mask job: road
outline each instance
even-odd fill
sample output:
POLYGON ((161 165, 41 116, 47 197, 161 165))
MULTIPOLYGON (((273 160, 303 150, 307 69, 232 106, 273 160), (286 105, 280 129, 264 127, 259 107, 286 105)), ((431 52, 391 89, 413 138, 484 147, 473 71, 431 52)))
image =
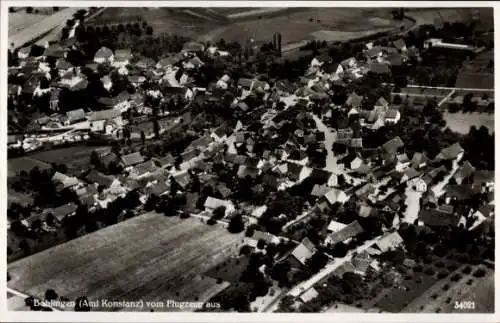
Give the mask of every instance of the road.
MULTIPOLYGON (((451 87, 435 87, 431 86, 415 85, 407 85, 406 88, 414 88, 433 89, 444 90, 448 90, 453 91, 451 90, 460 91, 467 91, 474 92, 478 91, 479 92, 494 92, 494 89, 489 89, 471 88, 451 87)), ((382 85, 392 86, 395 87, 396 85, 392 83, 382 83, 382 85)))

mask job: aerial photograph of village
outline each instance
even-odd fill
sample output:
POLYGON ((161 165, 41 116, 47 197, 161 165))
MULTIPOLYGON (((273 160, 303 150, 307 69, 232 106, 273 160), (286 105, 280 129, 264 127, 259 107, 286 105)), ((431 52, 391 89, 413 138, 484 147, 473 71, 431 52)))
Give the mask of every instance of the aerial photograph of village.
POLYGON ((494 8, 384 7, 188 7, 76 7, 68 7, 8 7, 7 79, 7 213, 7 291, 7 311, 97 312, 326 313, 495 313, 494 151, 494 8))

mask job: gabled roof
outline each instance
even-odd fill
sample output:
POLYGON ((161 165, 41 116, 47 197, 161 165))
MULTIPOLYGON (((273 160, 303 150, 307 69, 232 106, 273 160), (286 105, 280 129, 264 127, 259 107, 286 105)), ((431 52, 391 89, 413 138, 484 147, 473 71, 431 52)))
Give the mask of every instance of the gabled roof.
POLYGON ((470 176, 475 173, 476 168, 471 165, 469 161, 466 161, 455 173, 453 176, 457 181, 457 182, 461 182, 464 179, 470 176))
POLYGON ((337 202, 340 203, 345 203, 349 198, 344 191, 337 189, 333 188, 335 189, 331 189, 328 193, 326 193, 325 197, 331 205, 337 202))
POLYGON ((415 152, 411 161, 411 166, 414 168, 419 168, 420 165, 428 162, 429 160, 425 153, 415 152))
POLYGON ((396 249, 397 247, 403 243, 403 239, 402 238, 397 231, 386 234, 375 242, 375 245, 383 252, 396 249))
POLYGON ((132 58, 132 52, 130 48, 126 48, 128 49, 117 49, 115 52, 115 58, 119 60, 124 60, 132 58))
POLYGON ((158 181, 158 183, 154 184, 147 188, 150 194, 153 194, 157 196, 160 196, 167 192, 169 190, 169 186, 163 181, 158 181))
POLYGON ((316 184, 316 186, 315 184, 311 193, 312 196, 316 196, 319 197, 323 196, 330 191, 330 188, 326 185, 322 185, 316 184))
POLYGON ((195 42, 188 42, 183 45, 183 50, 190 52, 199 52, 204 51, 205 47, 203 44, 195 42))
POLYGON ((387 107, 389 104, 385 98, 381 96, 377 101, 375 105, 376 106, 378 106, 387 107))
POLYGON ((354 221, 346 226, 340 230, 331 234, 330 237, 330 242, 333 246, 337 243, 343 242, 347 240, 356 236, 364 231, 364 230, 358 221, 354 221))
POLYGON ((215 209, 221 206, 227 207, 226 208, 226 212, 228 207, 229 206, 233 204, 230 201, 224 200, 219 199, 208 196, 204 204, 204 207, 207 208, 211 209, 215 209))
POLYGON ((143 162, 144 160, 140 152, 135 152, 130 154, 122 156, 121 159, 122 162, 125 166, 126 167, 135 165, 143 162))
POLYGON ((98 50, 94 56, 94 58, 105 58, 107 59, 113 56, 113 54, 112 50, 108 48, 103 46, 98 50))
POLYGON ((65 50, 58 44, 52 44, 46 49, 45 50, 43 56, 52 57, 63 57, 64 55, 65 50))
POLYGON ((73 68, 73 65, 66 60, 64 59, 59 59, 56 63, 56 68, 60 70, 67 70, 73 68))
POLYGON ((112 176, 107 176, 95 170, 92 170, 85 178, 86 181, 90 183, 96 183, 103 186, 108 187, 110 186, 114 179, 112 176))
POLYGON ((398 149, 404 146, 404 144, 400 137, 398 136, 391 139, 382 145, 382 148, 388 153, 392 154, 396 153, 398 149))
POLYGON ((447 147, 441 150, 441 151, 436 158, 437 159, 451 160, 457 158, 460 153, 464 152, 464 150, 460 145, 459 143, 454 143, 454 144, 447 147))
POLYGON ((410 167, 406 169, 403 172, 408 178, 410 180, 419 176, 420 176, 420 173, 414 169, 410 167))
POLYGON ((359 96, 354 92, 350 94, 345 103, 346 103, 346 105, 356 108, 358 108, 360 107, 363 100, 363 97, 359 96))
POLYGON ((69 120, 71 121, 75 121, 85 119, 85 111, 82 109, 75 109, 77 110, 72 110, 67 112, 66 114, 69 120))
POLYGON ((453 226, 457 226, 460 220, 460 216, 452 213, 448 213, 440 211, 437 209, 422 209, 418 216, 419 220, 423 222, 426 225, 435 227, 446 226, 450 225, 453 226))
POLYGON ((365 54, 369 57, 374 57, 378 55, 382 52, 382 48, 379 46, 375 46, 370 49, 366 50, 365 54))
POLYGON ((397 161, 401 163, 408 163, 410 161, 406 153, 402 153, 404 154, 400 154, 396 156, 397 161))
POLYGON ((375 193, 375 188, 371 183, 367 183, 357 190, 355 192, 356 196, 360 197, 361 196, 372 194, 374 191, 375 193))
POLYGON ((377 63, 371 63, 369 67, 370 72, 372 72, 376 74, 390 74, 390 69, 387 64, 377 63))
POLYGON ((300 263, 305 264, 306 260, 310 258, 311 258, 315 251, 314 243, 313 245, 308 238, 306 238, 292 251, 291 255, 299 261, 300 263))
POLYGON ((91 121, 106 120, 111 120, 120 116, 121 114, 120 110, 114 109, 106 109, 108 110, 93 111, 87 120, 91 121))
POLYGON ((404 50, 402 49, 406 48, 406 44, 404 40, 400 38, 396 40, 393 43, 394 47, 395 47, 399 50, 404 50))
POLYGON ((142 175, 148 173, 152 173, 159 169, 154 162, 155 161, 150 160, 143 163, 138 164, 133 168, 135 168, 135 172, 139 175, 142 175))
POLYGON ((56 208, 54 208, 52 214, 53 212, 54 217, 59 221, 63 220, 63 218, 67 216, 76 211, 78 207, 77 205, 73 203, 68 203, 70 204, 65 204, 56 208))
POLYGON ((244 88, 249 89, 251 88, 254 81, 253 79, 245 78, 240 78, 238 81, 238 86, 240 86, 244 88))

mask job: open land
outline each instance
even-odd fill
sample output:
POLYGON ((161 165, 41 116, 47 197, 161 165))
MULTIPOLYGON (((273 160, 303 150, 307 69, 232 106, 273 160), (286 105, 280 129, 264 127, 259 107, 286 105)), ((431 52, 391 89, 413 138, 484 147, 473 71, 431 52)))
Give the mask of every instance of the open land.
POLYGON ((483 113, 462 113, 464 112, 452 113, 444 112, 443 115, 444 120, 447 122, 447 126, 453 131, 463 134, 467 134, 472 126, 479 128, 484 125, 490 132, 494 132, 495 128, 495 122, 493 114, 483 113))
POLYGON ((67 19, 72 18, 73 14, 82 8, 74 7, 70 7, 59 11, 49 16, 43 15, 42 19, 38 19, 29 23, 24 23, 22 16, 14 16, 11 19, 11 15, 15 15, 17 13, 9 13, 9 44, 13 44, 17 48, 49 32, 53 29, 59 26, 67 20, 67 19), (11 31, 10 28, 17 28, 16 32, 11 31))
POLYGON ((201 301, 210 297, 207 292, 215 293, 224 286, 217 287, 214 279, 200 276, 208 269, 236 252, 241 237, 230 233, 216 226, 208 226, 193 218, 185 219, 165 217, 154 213, 148 213, 44 251, 11 264, 8 269, 11 276, 8 286, 32 295, 42 297, 47 288, 55 288, 58 293, 72 299, 85 295, 90 300, 107 298, 117 300, 162 300, 171 299, 193 301, 197 298, 201 301))
POLYGON ((49 161, 48 163, 29 156, 25 156, 17 158, 8 159, 8 177, 15 177, 19 172, 23 171, 30 172, 36 165, 41 170, 43 170, 51 167, 49 161))

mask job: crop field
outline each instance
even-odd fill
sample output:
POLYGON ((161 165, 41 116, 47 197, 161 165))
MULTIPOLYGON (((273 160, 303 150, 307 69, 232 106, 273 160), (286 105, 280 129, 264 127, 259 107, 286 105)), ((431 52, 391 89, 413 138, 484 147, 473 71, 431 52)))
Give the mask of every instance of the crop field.
POLYGON ((50 15, 35 15, 37 19, 25 16, 27 15, 21 12, 13 13, 9 13, 9 44, 13 43, 16 48, 19 47, 32 40, 39 37, 62 24, 81 8, 75 7, 70 7, 61 10, 50 15))
MULTIPOLYGON (((437 311, 445 313, 489 313, 494 311, 494 271, 490 270, 485 277, 477 278, 470 274, 463 274, 460 269, 455 272, 460 276, 459 281, 453 282, 448 279, 440 282, 428 290, 418 298, 411 303, 402 312, 411 313, 419 312, 428 313, 434 313, 437 311), (455 308, 455 302, 466 302, 469 301, 474 302, 476 308, 466 309, 455 308), (446 290, 445 285, 451 286, 446 290)), ((477 269, 474 268, 472 272, 477 269)))
POLYGON ((238 282, 240 278, 242 273, 247 266, 249 261, 248 257, 235 257, 227 259, 224 263, 218 264, 205 273, 206 276, 211 277, 215 279, 221 279, 227 282, 234 283, 238 282))
MULTIPOLYGON (((231 234, 219 227, 206 225, 193 218, 183 219, 166 217, 153 213, 147 213, 65 243, 10 264, 8 268, 11 279, 8 283, 8 287, 33 295, 42 297, 48 288, 54 288, 59 295, 66 296, 73 300, 78 297, 85 296, 90 300, 103 299, 129 301, 139 300, 154 301, 173 299, 180 301, 205 301, 228 285, 218 283, 213 279, 201 275, 209 269, 237 253, 243 235, 231 234)), ((96 308, 95 310, 120 310, 123 308, 96 308)), ((150 310, 150 308, 141 308, 136 310, 150 310)), ((162 312, 169 309, 154 309, 162 312)))
POLYGON ((8 159, 7 163, 8 167, 8 178, 15 177, 19 172, 23 171, 30 172, 36 165, 41 170, 47 169, 51 167, 50 163, 47 163, 28 156, 23 157, 8 159))
POLYGON ((331 40, 335 40, 333 33, 338 33, 341 37, 345 32, 349 32, 349 37, 358 37, 365 36, 367 31, 371 33, 397 27, 402 23, 393 20, 390 16, 390 10, 384 9, 362 9, 362 10, 350 8, 305 8, 301 11, 296 10, 277 13, 269 17, 262 17, 262 19, 257 19, 232 23, 232 24, 215 29, 204 35, 204 38, 216 40, 223 38, 229 41, 243 41, 252 38, 258 41, 264 41, 268 42, 272 41, 273 34, 279 31, 282 35, 283 45, 313 38, 318 39, 331 40), (363 24, 358 23, 360 19, 363 19, 363 24), (316 34, 321 31, 324 33, 316 34))
POLYGON ((94 146, 79 145, 67 148, 55 149, 45 151, 41 151, 30 155, 30 158, 39 161, 50 164, 52 163, 61 164, 65 164, 71 172, 72 169, 79 170, 83 167, 89 166, 91 152, 94 150, 100 153, 102 153, 106 151, 110 151, 110 148, 105 146, 104 147, 94 146))
POLYGON ((407 10, 407 14, 416 20, 416 26, 427 24, 433 24, 444 21, 448 22, 463 21, 467 21, 472 17, 474 10, 478 11, 480 16, 481 22, 491 26, 493 26, 493 8, 473 8, 475 9, 467 8, 434 8, 430 9, 426 8, 412 8, 407 10))
POLYGON ((495 119, 493 114, 483 113, 465 113, 461 112, 455 113, 444 112, 443 117, 447 124, 448 128, 453 131, 462 134, 467 134, 472 126, 479 128, 482 126, 484 126, 489 129, 490 133, 494 132, 495 128, 495 119))

